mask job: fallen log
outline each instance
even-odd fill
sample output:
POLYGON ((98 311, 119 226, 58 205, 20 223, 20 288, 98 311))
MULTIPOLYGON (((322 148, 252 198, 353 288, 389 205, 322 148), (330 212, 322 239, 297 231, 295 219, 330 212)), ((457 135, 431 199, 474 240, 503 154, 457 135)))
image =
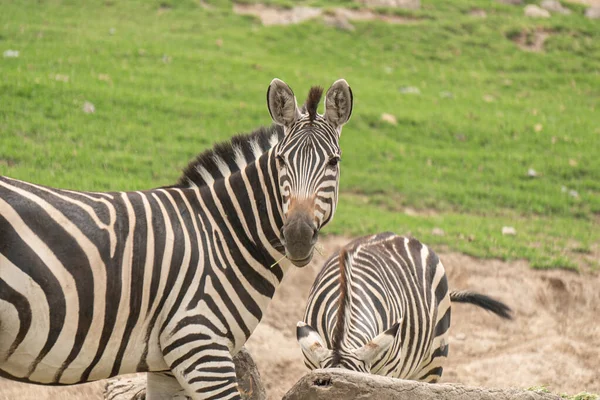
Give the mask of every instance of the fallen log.
POLYGON ((516 389, 495 389, 465 386, 457 384, 431 384, 420 382, 397 379, 339 369, 319 369, 309 373, 302 378, 288 391, 282 400, 349 400, 353 399, 362 400, 422 400, 426 399, 451 400, 561 400, 560 396, 552 394, 516 389))
MULTIPOLYGON (((243 400, 266 400, 266 392, 260 378, 258 370, 250 354, 243 347, 238 354, 233 358, 235 365, 238 382, 238 387, 243 400)), ((147 383, 146 374, 137 374, 135 375, 121 376, 109 379, 105 387, 104 396, 104 400, 144 400, 146 397, 146 387, 147 383)), ((183 394, 177 394, 171 400, 184 400, 189 398, 183 394)), ((179 386, 173 377, 173 386, 179 386)))

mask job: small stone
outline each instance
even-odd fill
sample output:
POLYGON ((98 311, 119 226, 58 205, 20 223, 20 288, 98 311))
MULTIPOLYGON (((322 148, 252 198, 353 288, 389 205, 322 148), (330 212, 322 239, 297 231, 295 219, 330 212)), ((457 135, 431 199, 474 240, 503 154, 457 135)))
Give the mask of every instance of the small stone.
POLYGON ((534 178, 538 176, 537 170, 536 172, 533 168, 529 168, 531 169, 528 169, 527 173, 528 177, 534 178))
POLYGON ((532 4, 528 4, 524 9, 524 15, 531 18, 548 18, 550 17, 550 13, 549 11, 539 7, 539 6, 532 4))
POLYGON ((466 335, 463 333, 458 333, 457 335, 456 333, 455 339, 461 341, 465 340, 466 339, 466 335))
POLYGON ((490 103, 494 101, 495 100, 494 96, 489 94, 485 94, 483 97, 483 100, 488 103, 490 103))
POLYGON ((83 112, 87 114, 90 114, 95 112, 95 107, 91 102, 87 101, 86 101, 83 106, 83 112))
POLYGON ((436 227, 432 229, 431 234, 435 236, 444 236, 445 234, 445 233, 441 228, 437 227, 436 227))
POLYGON ((485 18, 487 17, 487 13, 484 10, 480 9, 472 9, 469 13, 471 16, 479 18, 485 18))
POLYGON ((579 198, 579 195, 577 191, 573 190, 569 190, 568 194, 570 194, 568 195, 574 198, 579 198))
POLYGON ((98 74, 98 79, 102 81, 110 82, 111 80, 110 76, 107 74, 98 74))
POLYGON ((223 45, 223 39, 220 38, 215 41, 216 44, 220 49, 223 45))
POLYGON ((499 2, 504 4, 513 5, 519 5, 523 3, 523 0, 496 0, 499 2))
POLYGON ((69 82, 69 77, 68 75, 60 74, 56 74, 54 77, 55 81, 66 82, 64 83, 69 82))
POLYGON ((397 119, 394 115, 386 113, 383 113, 381 116, 381 120, 388 123, 392 125, 397 125, 397 119))
POLYGON ((10 49, 3 52, 3 57, 6 58, 18 58, 20 53, 18 50, 10 50, 10 49))
POLYGON ((466 135, 459 133, 455 135, 456 140, 463 142, 466 141, 466 135))
POLYGON ((385 66, 384 68, 384 72, 387 74, 391 74, 393 72, 393 68, 389 66, 385 66))
POLYGON ((169 55, 164 54, 162 58, 162 62, 165 64, 168 64, 172 62, 172 57, 168 56, 169 55))
POLYGON ((445 98, 454 98, 454 94, 451 92, 447 91, 444 91, 440 92, 440 97, 445 98))
POLYGON ((506 226, 502 227, 502 235, 508 235, 513 236, 517 233, 515 228, 510 226, 506 226))
POLYGON ((330 17, 326 17, 325 20, 326 24, 327 24, 340 30, 349 31, 355 31, 356 28, 349 22, 347 18, 342 15, 335 15, 337 16, 330 17))
POLYGON ((590 19, 600 19, 600 5, 598 6, 593 6, 588 8, 585 12, 585 16, 590 19))
POLYGON ((562 14, 567 15, 571 14, 571 10, 562 6, 562 4, 557 0, 544 0, 540 3, 540 7, 551 12, 559 13, 562 14))
POLYGON ((407 94, 414 94, 418 95, 421 93, 419 88, 412 86, 404 86, 406 87, 402 87, 399 89, 400 93, 407 94))
POLYGON ((541 132, 543 129, 543 125, 538 123, 534 125, 534 131, 537 132, 541 132))
POLYGON ((415 9, 420 9, 420 0, 360 0, 360 2, 370 7, 390 7, 394 8, 415 9))
POLYGON ((561 186, 561 191, 562 193, 566 193, 568 191, 567 187, 563 186, 561 186))
POLYGON ((572 167, 576 167, 578 164, 577 160, 571 159, 569 159, 569 165, 572 167))
POLYGON ((117 30, 113 27, 112 26, 109 30, 109 34, 111 35, 115 35, 116 31, 117 30))

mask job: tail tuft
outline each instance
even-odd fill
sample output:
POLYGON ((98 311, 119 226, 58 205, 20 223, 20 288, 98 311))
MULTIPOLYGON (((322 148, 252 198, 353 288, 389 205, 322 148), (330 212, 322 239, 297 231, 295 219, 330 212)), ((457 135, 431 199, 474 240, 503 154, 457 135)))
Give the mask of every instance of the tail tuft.
POLYGON ((500 317, 507 319, 512 319, 512 310, 505 304, 488 296, 479 293, 467 291, 454 291, 450 292, 450 302, 465 303, 470 303, 482 308, 495 314, 500 317))

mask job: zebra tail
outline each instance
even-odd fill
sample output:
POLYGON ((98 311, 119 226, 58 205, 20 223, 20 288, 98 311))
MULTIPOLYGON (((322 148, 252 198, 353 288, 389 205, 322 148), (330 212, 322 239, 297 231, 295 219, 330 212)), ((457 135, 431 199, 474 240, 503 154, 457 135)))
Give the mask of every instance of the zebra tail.
POLYGON ((475 305, 493 313, 500 317, 507 319, 512 319, 512 309, 502 302, 485 295, 479 293, 467 291, 450 291, 450 298, 451 302, 462 303, 469 303, 475 305))

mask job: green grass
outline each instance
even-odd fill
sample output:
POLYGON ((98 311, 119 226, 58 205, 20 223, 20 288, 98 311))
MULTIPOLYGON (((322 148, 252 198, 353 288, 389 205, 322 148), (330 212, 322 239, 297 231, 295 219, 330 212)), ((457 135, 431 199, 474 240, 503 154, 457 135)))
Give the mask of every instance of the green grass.
MULTIPOLYGON (((411 25, 389 25, 379 22, 353 22, 355 31, 342 31, 316 20, 286 27, 262 27, 255 18, 233 15, 230 1, 206 1, 213 7, 206 9, 198 1, 1 1, 0 50, 20 50, 19 58, 0 58, 0 174, 53 186, 87 190, 134 190, 173 183, 192 156, 217 141, 271 122, 265 104, 265 89, 274 76, 291 84, 301 102, 311 84, 328 85, 341 76, 352 85, 356 101, 353 116, 343 133, 342 193, 336 219, 326 231, 356 235, 385 230, 412 234, 437 248, 446 247, 482 257, 527 258, 535 267, 599 267, 592 255, 600 242, 600 24, 583 17, 584 8, 570 5, 574 14, 542 20, 525 19, 521 8, 484 0, 422 1, 421 10, 379 10, 416 18, 411 25), (509 39, 524 33, 530 37, 539 29, 551 33, 541 53, 525 52, 509 39), (383 112, 397 116, 396 127, 380 120, 383 112), (517 236, 502 236, 502 226, 515 226, 517 236), (95 114, 81 112, 85 100, 95 104, 95 114), (421 94, 404 94, 398 89, 408 86, 418 87, 421 94), (487 11, 485 20, 468 15, 475 8, 487 11), (445 236, 431 235, 434 226, 445 230, 445 236), (529 167, 538 171, 538 178, 527 178, 529 167), (417 215, 406 215, 405 208, 415 209, 417 215)), ((351 1, 301 1, 297 4, 326 7, 352 6, 351 1)), ((271 0, 271 4, 290 6, 285 0, 271 0)))

